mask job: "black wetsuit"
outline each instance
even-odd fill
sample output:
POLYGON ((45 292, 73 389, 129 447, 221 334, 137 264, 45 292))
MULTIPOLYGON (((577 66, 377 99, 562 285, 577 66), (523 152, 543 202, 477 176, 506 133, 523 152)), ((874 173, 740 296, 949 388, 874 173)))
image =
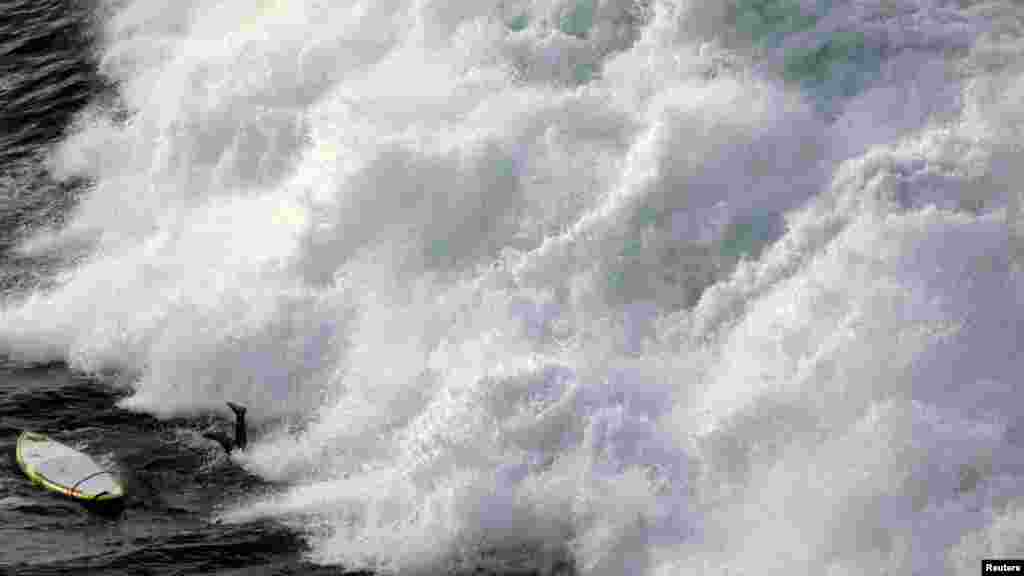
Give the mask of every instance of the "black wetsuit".
POLYGON ((235 449, 245 450, 247 443, 247 436, 245 418, 245 409, 237 405, 233 405, 228 403, 234 413, 235 417, 235 429, 234 438, 231 438, 222 432, 216 430, 205 432, 203 436, 217 442, 229 453, 235 449))

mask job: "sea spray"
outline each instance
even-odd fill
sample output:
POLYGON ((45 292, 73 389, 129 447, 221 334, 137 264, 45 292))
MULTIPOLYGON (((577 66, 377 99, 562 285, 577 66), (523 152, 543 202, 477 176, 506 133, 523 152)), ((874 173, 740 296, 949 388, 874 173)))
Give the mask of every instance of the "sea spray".
POLYGON ((96 105, 52 155, 53 174, 92 182, 63 229, 27 240, 22 250, 77 254, 53 287, 11 300, 0 312, 0 351, 21 362, 64 360, 83 372, 117 371, 134 389, 122 406, 163 416, 197 414, 231 400, 247 403, 260 431, 238 463, 282 487, 225 511, 228 520, 274 517, 303 532, 315 561, 402 574, 531 568, 599 575, 722 572, 967 573, 979 558, 1020 555, 1021 451, 1018 389, 1022 289, 1014 154, 1021 149, 1019 8, 1008 2, 695 2, 657 1, 322 2, 112 3, 103 7, 101 69, 118 84, 118 114, 96 105))

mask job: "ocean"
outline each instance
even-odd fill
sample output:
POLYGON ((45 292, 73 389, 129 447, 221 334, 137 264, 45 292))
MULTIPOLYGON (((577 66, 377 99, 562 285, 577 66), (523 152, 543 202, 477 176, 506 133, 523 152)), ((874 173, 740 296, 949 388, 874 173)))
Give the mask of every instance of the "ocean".
POLYGON ((1024 558, 1024 339, 1024 4, 1009 0, 350 0, 182 0, 9 0, 0 11, 0 449, 10 455, 20 430, 39 430, 87 452, 122 477, 129 495, 121 517, 104 517, 33 487, 10 458, 0 468, 0 572, 14 574, 490 574, 674 576, 684 574, 977 574, 984 558, 1024 558), (227 400, 248 406, 249 447, 229 455, 202 434, 230 427, 227 400))

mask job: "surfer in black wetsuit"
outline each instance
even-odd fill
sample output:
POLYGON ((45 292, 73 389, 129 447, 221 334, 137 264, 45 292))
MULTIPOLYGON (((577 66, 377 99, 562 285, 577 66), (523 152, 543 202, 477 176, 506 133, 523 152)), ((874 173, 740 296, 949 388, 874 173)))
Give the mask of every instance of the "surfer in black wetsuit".
POLYGON ((233 411, 235 418, 235 431, 234 438, 230 438, 225 434, 217 430, 211 430, 203 433, 203 436, 217 442, 229 453, 234 449, 245 450, 247 443, 247 439, 245 419, 246 407, 231 402, 227 402, 228 407, 233 411))

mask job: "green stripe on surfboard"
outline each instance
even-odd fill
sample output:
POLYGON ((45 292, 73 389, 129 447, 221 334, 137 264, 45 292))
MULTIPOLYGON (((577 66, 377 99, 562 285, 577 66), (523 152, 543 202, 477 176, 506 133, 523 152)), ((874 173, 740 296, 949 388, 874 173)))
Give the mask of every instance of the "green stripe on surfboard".
POLYGON ((89 502, 104 502, 124 497, 124 488, 111 472, 105 470, 87 455, 66 445, 51 439, 44 435, 26 431, 19 436, 16 451, 16 460, 19 467, 28 478, 45 489, 78 500, 89 502))

